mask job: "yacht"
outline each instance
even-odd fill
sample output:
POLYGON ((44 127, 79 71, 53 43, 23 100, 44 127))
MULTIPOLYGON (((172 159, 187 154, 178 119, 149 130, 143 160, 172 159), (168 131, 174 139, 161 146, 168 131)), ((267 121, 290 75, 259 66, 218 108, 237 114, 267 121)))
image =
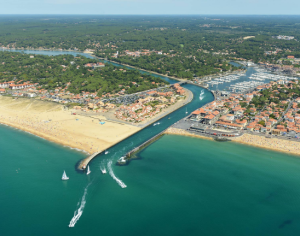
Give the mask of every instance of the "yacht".
POLYGON ((68 180, 70 178, 68 177, 67 176, 65 172, 65 170, 62 177, 62 180, 68 180))
POLYGON ((108 151, 105 151, 105 155, 109 153, 108 151))
POLYGON ((89 166, 87 168, 87 174, 88 176, 91 172, 89 166))

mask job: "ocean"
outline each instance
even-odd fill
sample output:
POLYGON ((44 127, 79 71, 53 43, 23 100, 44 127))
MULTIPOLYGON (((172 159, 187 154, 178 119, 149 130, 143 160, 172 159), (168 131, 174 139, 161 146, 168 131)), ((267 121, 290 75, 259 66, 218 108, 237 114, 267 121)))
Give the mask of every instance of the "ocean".
POLYGON ((76 162, 83 158, 86 154, 57 145, 27 133, 0 125, 0 186, 1 190, 0 199, 1 204, 0 223, 1 235, 109 235, 113 236, 124 235, 138 236, 143 235, 283 235, 298 235, 300 231, 300 190, 299 186, 300 174, 300 157, 230 142, 218 142, 201 139, 171 135, 164 136, 138 153, 138 158, 133 160, 126 166, 116 166, 114 155, 103 155, 95 159, 90 165, 92 173, 88 176, 76 171, 76 162), (114 160, 111 169, 116 178, 126 184, 128 188, 122 188, 108 173, 103 175, 100 170, 100 166, 108 166, 109 160, 114 160), (61 176, 64 169, 71 179, 61 182, 61 176), (68 227, 75 213, 78 217, 72 229, 68 227))

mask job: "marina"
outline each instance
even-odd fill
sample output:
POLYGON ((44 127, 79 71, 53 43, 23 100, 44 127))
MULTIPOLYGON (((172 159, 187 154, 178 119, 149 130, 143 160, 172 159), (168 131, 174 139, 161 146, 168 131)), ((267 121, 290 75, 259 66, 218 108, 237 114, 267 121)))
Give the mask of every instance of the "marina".
POLYGON ((208 88, 214 91, 224 91, 236 93, 245 92, 249 91, 260 85, 268 83, 271 81, 281 81, 285 82, 286 81, 299 79, 297 77, 293 77, 282 75, 273 74, 266 70, 257 66, 253 65, 253 66, 248 68, 248 70, 244 73, 240 73, 233 75, 229 75, 217 78, 207 82, 208 88))

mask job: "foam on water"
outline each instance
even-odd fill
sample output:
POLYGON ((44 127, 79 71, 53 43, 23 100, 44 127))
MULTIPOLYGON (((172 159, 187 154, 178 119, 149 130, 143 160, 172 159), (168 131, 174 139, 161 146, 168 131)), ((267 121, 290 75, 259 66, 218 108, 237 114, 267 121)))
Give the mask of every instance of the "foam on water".
POLYGON ((123 183, 120 179, 116 177, 112 169, 112 161, 109 161, 108 164, 108 170, 110 175, 122 188, 126 188, 127 187, 125 183, 123 183))
MULTIPOLYGON (((83 196, 80 203, 80 207, 74 212, 74 215, 69 224, 69 227, 74 227, 77 222, 81 216, 83 212, 86 202, 86 198, 88 187, 89 187, 91 183, 89 183, 85 189, 84 192, 83 196)), ((79 205, 79 201, 77 205, 77 206, 79 205)))
POLYGON ((200 97, 199 95, 199 100, 203 100, 205 92, 204 94, 204 90, 201 90, 200 97))

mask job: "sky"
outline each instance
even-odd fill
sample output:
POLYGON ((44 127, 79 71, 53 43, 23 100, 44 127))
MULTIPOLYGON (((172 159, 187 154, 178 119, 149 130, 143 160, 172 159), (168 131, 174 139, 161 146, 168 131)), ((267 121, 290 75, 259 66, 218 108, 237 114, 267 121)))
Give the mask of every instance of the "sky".
POLYGON ((200 14, 204 15, 209 14, 235 14, 239 15, 243 14, 284 15, 299 15, 300 4, 300 0, 16 0, 12 1, 1 1, 0 14, 95 14, 99 15, 116 14, 147 15, 158 14, 200 14))

